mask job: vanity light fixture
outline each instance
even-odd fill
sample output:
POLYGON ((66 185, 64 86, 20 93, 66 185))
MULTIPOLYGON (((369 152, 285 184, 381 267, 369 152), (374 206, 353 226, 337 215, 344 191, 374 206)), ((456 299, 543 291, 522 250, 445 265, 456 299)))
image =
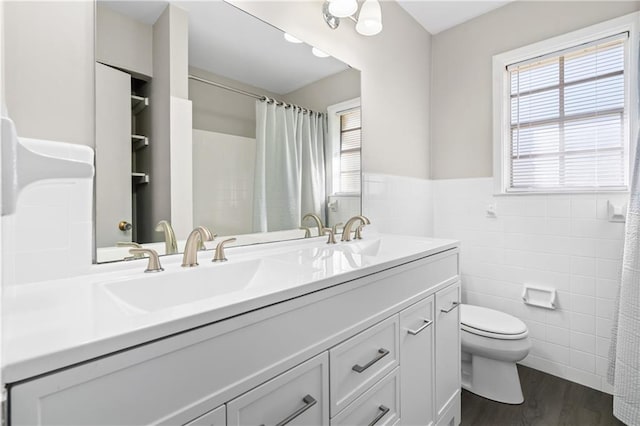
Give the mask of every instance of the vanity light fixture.
POLYGON ((381 6, 378 0, 365 0, 356 19, 355 17, 358 5, 356 0, 328 0, 323 5, 322 11, 324 20, 330 28, 335 29, 339 26, 340 18, 348 18, 356 22, 355 30, 361 35, 370 36, 375 35, 381 32, 382 28, 381 6))

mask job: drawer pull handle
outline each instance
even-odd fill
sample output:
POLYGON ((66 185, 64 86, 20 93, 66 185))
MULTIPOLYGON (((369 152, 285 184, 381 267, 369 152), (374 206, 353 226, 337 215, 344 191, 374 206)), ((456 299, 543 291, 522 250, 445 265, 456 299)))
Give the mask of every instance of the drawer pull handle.
POLYGON ((414 330, 408 329, 408 334, 412 335, 416 335, 418 334, 428 327, 433 323, 433 321, 424 319, 424 324, 416 330, 414 330))
POLYGON ((459 302, 455 301, 453 301, 451 306, 447 309, 441 309, 441 312, 445 313, 449 313, 450 312, 458 306, 459 306, 459 302))
POLYGON ((391 409, 383 405, 381 405, 377 408, 380 412, 376 417, 368 426, 373 426, 381 420, 390 410, 391 409))
POLYGON ((373 365, 384 357, 389 354, 389 350, 383 349, 385 348, 380 348, 378 351, 378 355, 372 360, 363 366, 357 364, 352 367, 352 370, 358 372, 356 373, 361 373, 373 365))
MULTIPOLYGON (((317 403, 317 400, 312 397, 312 396, 307 394, 303 399, 305 405, 294 412, 281 421, 274 426, 285 426, 299 416, 312 407, 317 403)), ((263 423, 261 426, 265 426, 263 423)))

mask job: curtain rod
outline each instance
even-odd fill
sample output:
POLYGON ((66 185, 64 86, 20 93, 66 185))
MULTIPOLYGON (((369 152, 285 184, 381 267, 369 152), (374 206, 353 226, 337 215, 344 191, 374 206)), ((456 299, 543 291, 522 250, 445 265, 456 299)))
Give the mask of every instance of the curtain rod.
POLYGON ((258 100, 265 101, 279 105, 285 106, 287 108, 291 107, 300 109, 304 112, 314 112, 307 108, 277 100, 263 95, 260 95, 230 86, 220 83, 208 80, 189 74, 187 78, 197 81, 217 87, 226 90, 254 98, 258 100))

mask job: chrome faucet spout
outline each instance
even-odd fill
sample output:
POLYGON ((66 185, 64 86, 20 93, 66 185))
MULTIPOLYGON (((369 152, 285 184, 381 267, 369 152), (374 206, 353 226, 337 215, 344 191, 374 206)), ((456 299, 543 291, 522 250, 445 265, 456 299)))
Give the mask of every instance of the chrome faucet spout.
POLYGON ((366 225, 371 223, 367 217, 363 215, 358 215, 349 219, 344 226, 342 234, 341 241, 351 241, 351 230, 356 222, 362 222, 357 229, 356 237, 361 238, 361 226, 366 225))
POLYGON ((191 267, 198 266, 197 257, 197 252, 201 242, 206 241, 211 241, 213 237, 211 233, 207 228, 201 226, 194 229, 189 235, 186 242, 183 256, 182 267, 191 267))
POLYGON ((177 246, 177 242, 174 231, 170 223, 166 220, 162 220, 156 225, 155 230, 157 232, 164 232, 165 248, 165 254, 174 254, 178 252, 177 246))
POLYGON ((308 218, 309 218, 313 219, 316 224, 316 226, 318 230, 318 236, 320 236, 325 235, 324 228, 325 228, 319 216, 313 213, 309 213, 305 215, 304 215, 302 219, 302 223, 303 222, 308 218))

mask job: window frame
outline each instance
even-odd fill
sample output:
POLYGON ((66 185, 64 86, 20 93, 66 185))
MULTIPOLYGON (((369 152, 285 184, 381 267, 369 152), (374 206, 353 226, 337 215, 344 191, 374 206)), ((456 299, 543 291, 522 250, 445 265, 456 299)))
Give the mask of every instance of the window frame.
POLYGON ((327 112, 328 134, 329 142, 326 153, 327 163, 327 168, 326 175, 330 177, 327 181, 327 194, 331 195, 348 196, 360 196, 362 191, 362 135, 361 138, 361 144, 360 151, 361 159, 359 172, 361 185, 360 192, 343 192, 335 190, 340 187, 340 165, 341 143, 340 136, 341 132, 340 117, 343 113, 356 108, 361 108, 361 102, 360 97, 348 100, 327 107, 327 112))
POLYGON ((631 78, 638 75, 638 26, 640 12, 635 12, 630 14, 536 43, 493 56, 493 158, 494 192, 497 195, 555 194, 560 193, 628 192, 629 180, 638 132, 638 89, 637 78, 631 78), (629 33, 625 55, 625 101, 624 106, 626 113, 624 126, 625 136, 625 153, 627 161, 626 180, 626 188, 587 188, 583 189, 571 188, 520 188, 514 189, 510 188, 510 130, 511 126, 510 93, 510 84, 508 66, 514 64, 616 35, 625 32, 629 33))

